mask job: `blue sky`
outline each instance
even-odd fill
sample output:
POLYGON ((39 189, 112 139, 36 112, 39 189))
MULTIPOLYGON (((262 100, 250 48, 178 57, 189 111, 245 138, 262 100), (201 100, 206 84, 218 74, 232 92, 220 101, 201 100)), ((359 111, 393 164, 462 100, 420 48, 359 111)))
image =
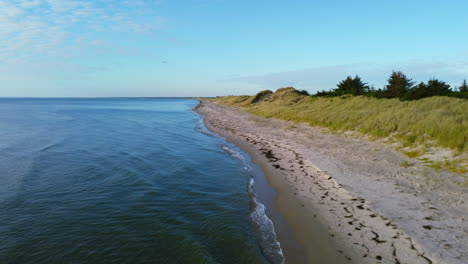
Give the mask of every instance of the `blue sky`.
POLYGON ((468 1, 456 0, 394 1, 334 0, 327 1, 199 0, 138 0, 128 1, 106 0, 0 0, 0 96, 54 97, 147 96, 208 96, 234 94, 253 94, 260 90, 292 86, 312 92, 331 88, 348 75, 358 74, 366 81, 378 87, 383 86, 392 70, 401 70, 416 81, 425 81, 430 78, 439 78, 455 86, 468 76, 468 1))

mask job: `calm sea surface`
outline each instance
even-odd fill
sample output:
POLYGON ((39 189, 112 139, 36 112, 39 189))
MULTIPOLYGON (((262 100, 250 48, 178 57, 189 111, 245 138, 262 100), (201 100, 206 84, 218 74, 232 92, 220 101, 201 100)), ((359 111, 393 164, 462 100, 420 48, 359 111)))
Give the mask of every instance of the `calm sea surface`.
POLYGON ((282 258, 269 219, 265 217, 262 204, 257 203, 251 187, 253 182, 252 169, 244 154, 221 138, 210 134, 192 109, 198 102, 193 100, 139 99, 0 99, 0 263, 269 263, 282 263, 282 258))

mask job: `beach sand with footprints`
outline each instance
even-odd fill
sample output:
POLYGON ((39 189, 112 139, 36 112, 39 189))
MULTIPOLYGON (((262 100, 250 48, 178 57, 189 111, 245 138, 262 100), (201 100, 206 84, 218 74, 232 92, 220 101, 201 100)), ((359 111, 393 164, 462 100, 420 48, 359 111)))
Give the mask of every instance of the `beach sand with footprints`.
POLYGON ((246 151, 251 155, 253 161, 262 167, 270 184, 278 193, 274 204, 287 222, 303 249, 304 258, 288 261, 287 248, 285 252, 287 263, 309 263, 322 259, 323 254, 334 254, 340 263, 465 263, 468 258, 468 241, 467 206, 468 190, 454 180, 457 176, 449 172, 435 171, 411 160, 387 145, 349 136, 327 133, 321 128, 274 119, 261 118, 239 110, 202 100, 195 110, 205 117, 206 126, 246 151), (400 166, 405 161, 414 164, 408 168, 400 166))

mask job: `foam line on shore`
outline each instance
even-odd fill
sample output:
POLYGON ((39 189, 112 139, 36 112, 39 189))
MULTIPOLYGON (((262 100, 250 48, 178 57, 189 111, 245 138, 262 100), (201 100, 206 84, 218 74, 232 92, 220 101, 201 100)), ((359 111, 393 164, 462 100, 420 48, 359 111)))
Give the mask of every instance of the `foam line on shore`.
MULTIPOLYGON (((261 118, 238 110, 203 100, 196 110, 204 116, 207 128, 226 138, 249 153, 255 163, 260 165, 267 175, 268 180, 278 194, 276 205, 307 252, 307 259, 296 263, 323 262, 322 256, 326 255, 328 263, 451 263, 462 264, 467 252, 466 222, 464 218, 467 211, 464 201, 467 195, 463 188, 438 181, 436 189, 430 187, 435 186, 432 180, 450 178, 449 172, 435 172, 416 165, 410 168, 403 168, 399 165, 406 157, 382 144, 343 136, 323 133, 320 128, 297 124, 293 127, 286 121, 261 118), (318 237, 314 222, 320 222, 327 236, 318 237)), ((286 255, 286 263, 291 263, 286 255)))
MULTIPOLYGON (((254 184, 255 182, 253 172, 252 165, 245 156, 249 154, 243 154, 241 150, 236 148, 235 146, 228 143, 223 139, 220 145, 224 151, 234 158, 240 161, 244 169, 248 172, 250 177, 251 177, 247 187, 247 190, 251 200, 251 207, 250 218, 252 222, 257 240, 261 250, 266 259, 272 264, 283 264, 285 260, 280 243, 277 239, 274 225, 271 219, 266 215, 266 206, 258 200, 254 188, 254 184)), ((201 118, 198 122, 196 128, 197 131, 207 135, 222 138, 215 133, 207 129, 204 123, 204 117, 200 116, 201 118)))

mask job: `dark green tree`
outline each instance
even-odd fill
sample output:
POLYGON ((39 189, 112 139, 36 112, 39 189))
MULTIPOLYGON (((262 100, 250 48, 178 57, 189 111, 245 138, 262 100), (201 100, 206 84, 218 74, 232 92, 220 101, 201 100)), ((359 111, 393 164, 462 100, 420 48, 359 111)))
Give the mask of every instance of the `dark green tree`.
POLYGON ((446 83, 442 81, 440 81, 436 79, 432 79, 428 81, 427 88, 428 92, 428 96, 444 96, 450 94, 452 91, 449 85, 446 83))
POLYGON ((388 80, 388 84, 385 86, 384 91, 385 97, 390 98, 399 98, 408 97, 409 94, 411 89, 413 88, 414 82, 403 73, 400 71, 393 71, 391 75, 388 80))
POLYGON ((432 96, 444 96, 448 95, 453 92, 452 91, 450 87, 446 82, 440 81, 436 79, 430 79, 427 84, 421 82, 421 83, 416 86, 412 89, 411 98, 412 99, 419 99, 432 96))
POLYGON ((350 75, 344 80, 342 80, 338 85, 337 83, 337 88, 333 91, 339 94, 345 94, 360 95, 364 94, 369 91, 369 87, 366 82, 365 84, 362 80, 357 74, 353 79, 350 75))
POLYGON ((427 89, 427 85, 423 82, 421 82, 412 89, 412 99, 420 99, 428 96, 427 89))
POLYGON ((461 86, 459 88, 458 86, 458 91, 461 92, 468 92, 468 85, 466 80, 465 78, 461 86))
POLYGON ((308 91, 306 90, 298 90, 298 94, 303 95, 309 96, 310 95, 308 91))

